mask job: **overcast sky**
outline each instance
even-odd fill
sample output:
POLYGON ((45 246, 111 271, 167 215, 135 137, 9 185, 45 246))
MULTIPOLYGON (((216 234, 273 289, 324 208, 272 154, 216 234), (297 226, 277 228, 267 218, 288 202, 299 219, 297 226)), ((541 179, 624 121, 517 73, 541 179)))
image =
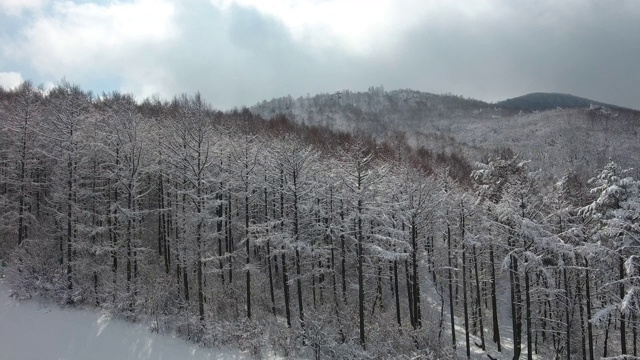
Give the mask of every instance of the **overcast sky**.
POLYGON ((0 86, 10 87, 25 79, 50 87, 63 78, 97 94, 114 90, 133 93, 139 99, 156 94, 165 98, 198 91, 217 108, 226 109, 286 95, 296 96, 349 89, 357 91, 380 85, 388 89, 408 88, 437 93, 447 92, 488 101, 496 101, 537 91, 569 93, 640 110, 640 1, 636 0, 308 0, 100 0, 0 0, 0 86))

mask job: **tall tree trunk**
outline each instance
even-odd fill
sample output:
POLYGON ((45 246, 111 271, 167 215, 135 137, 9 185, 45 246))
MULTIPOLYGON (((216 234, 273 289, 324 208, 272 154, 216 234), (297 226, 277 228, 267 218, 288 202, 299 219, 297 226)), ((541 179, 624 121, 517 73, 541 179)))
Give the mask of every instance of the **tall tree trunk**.
MULTIPOLYGON (((357 241, 358 246, 357 250, 358 260, 358 293, 359 315, 360 341, 363 348, 365 347, 365 330, 364 307, 364 287, 363 264, 364 257, 363 250, 363 241, 362 218, 362 200, 358 199, 357 207, 358 215, 357 241)), ((358 190, 360 190, 360 179, 358 179, 358 190)))
MULTIPOLYGON (((196 201, 197 221, 196 232, 197 260, 196 264, 197 268, 196 277, 198 292, 198 310, 200 321, 204 322, 205 318, 204 311, 204 300, 203 277, 202 247, 202 222, 201 217, 203 204, 202 201, 201 179, 197 178, 197 188, 196 201)), ((200 163, 200 159, 198 159, 198 163, 200 163)), ((198 164, 198 168, 200 168, 200 164, 198 164)))
POLYGON ((468 360, 470 357, 470 344, 469 321, 468 310, 467 287, 467 264, 466 257, 467 247, 465 241, 465 221, 464 206, 461 201, 460 229, 461 233, 462 255, 462 280, 463 302, 464 320, 465 332, 466 354, 468 360))
POLYGON ((20 246, 25 237, 25 208, 26 186, 26 175, 27 145, 27 131, 29 115, 28 109, 25 113, 23 130, 22 133, 22 141, 20 161, 20 181, 18 217, 18 246, 20 246))
POLYGON ((299 248, 297 244, 295 251, 295 257, 296 255, 295 261, 296 271, 297 279, 296 277, 297 293, 299 316, 301 326, 304 330, 304 319, 303 298, 302 294, 301 273, 301 258, 299 248))
MULTIPOLYGON (((519 359, 521 352, 521 348, 522 320, 521 299, 520 279, 518 261, 517 257, 512 253, 510 256, 510 264, 509 268, 511 295, 512 324, 513 328, 513 342, 514 348, 513 359, 515 360, 519 359)), ((514 245, 514 241, 510 233, 508 242, 509 248, 513 249, 514 245)))
POLYGON ((399 327, 403 326, 402 325, 401 321, 400 302, 399 296, 398 275, 398 264, 397 259, 394 259, 393 264, 394 284, 394 288, 396 315, 396 319, 399 327))
MULTIPOLYGON (((282 261, 283 288, 285 304, 285 308, 287 323, 287 325, 290 329, 291 325, 290 300, 290 295, 288 279, 288 272, 286 258, 286 249, 284 243, 282 246, 282 253, 281 257, 282 261)), ((280 231, 283 232, 284 230, 284 173, 281 167, 280 172, 280 231)))
POLYGON ((333 214, 334 210, 333 203, 333 188, 330 188, 330 193, 329 212, 325 219, 325 225, 328 239, 331 251, 330 254, 330 269, 332 277, 333 296, 334 304, 334 312, 336 317, 336 321, 338 325, 341 342, 344 342, 344 334, 340 322, 339 305, 337 285, 336 269, 335 258, 335 248, 334 233, 332 229, 333 214))
MULTIPOLYGON (((132 264, 132 244, 133 222, 132 215, 128 213, 127 218, 126 241, 127 260, 126 265, 126 281, 127 279, 126 287, 127 295, 129 298, 129 310, 133 312, 133 298, 131 298, 131 287, 133 267, 132 264)), ((133 189, 129 188, 127 199, 127 210, 132 213, 135 212, 133 208, 133 201, 132 190, 133 189)))
POLYGON ((565 295, 565 311, 566 333, 566 343, 565 347, 567 360, 570 360, 571 354, 571 329, 570 306, 570 290, 568 280, 566 266, 566 262, 562 270, 565 295))
POLYGON ((108 215, 107 221, 109 229, 109 233, 111 241, 111 251, 110 253, 112 262, 111 267, 113 279, 114 291, 114 297, 115 295, 115 287, 117 283, 118 259, 118 255, 117 251, 118 247, 118 225, 117 214, 118 194, 118 190, 116 185, 114 188, 113 195, 113 199, 111 199, 111 182, 112 181, 108 180, 107 184, 109 191, 109 202, 108 215))
POLYGON ((493 341, 496 343, 498 352, 501 352, 501 343, 499 327, 499 321, 497 305, 496 279, 494 255, 493 244, 489 244, 489 255, 491 278, 491 299, 492 313, 493 341))
MULTIPOLYGON (((73 287, 72 269, 73 253, 73 243, 74 241, 73 236, 74 232, 73 223, 73 202, 74 196, 73 192, 74 188, 74 165, 70 155, 69 154, 67 166, 68 168, 67 191, 68 191, 67 198, 67 268, 66 272, 67 278, 67 289, 72 291, 73 287)), ((70 297, 68 301, 72 301, 70 297)))
POLYGON ((632 317, 632 322, 633 326, 632 326, 633 346, 633 356, 637 356, 637 334, 638 336, 637 327, 637 315, 635 312, 632 317))
POLYGON ((455 322, 454 307, 453 289, 452 260, 452 255, 451 232, 450 226, 447 222, 447 236, 448 258, 448 279, 449 301, 450 319, 452 338, 452 346, 454 350, 457 348, 456 340, 455 322))
POLYGON ((165 227, 165 259, 166 267, 170 270, 167 270, 167 274, 170 272, 171 266, 172 253, 171 248, 171 235, 173 231, 173 211, 171 197, 167 191, 165 198, 166 202, 165 227))
POLYGON ((170 267, 169 246, 168 242, 167 229, 167 219, 165 204, 164 176, 164 175, 160 173, 159 180, 159 215, 158 220, 160 224, 159 229, 160 233, 159 238, 159 247, 160 245, 159 254, 163 257, 165 268, 165 273, 169 275, 170 267))
POLYGON ((476 298, 476 315, 479 320, 479 328, 480 332, 481 346, 482 350, 486 350, 484 335, 484 330, 482 309, 481 300, 481 291, 479 279, 478 264, 478 258, 476 254, 476 246, 474 243, 473 248, 473 256, 474 266, 475 280, 476 294, 475 292, 476 298))
MULTIPOLYGON (((626 355, 627 353, 626 325, 625 314, 621 312, 620 315, 620 330, 621 352, 622 355, 626 355)), ((623 299, 625 295, 624 276, 624 256, 620 255, 619 260, 619 298, 623 299)))
POLYGON ((413 287, 412 292, 414 300, 413 302, 414 310, 415 324, 415 328, 422 328, 420 301, 420 291, 418 269, 418 265, 417 254, 418 248, 417 239, 418 235, 417 230, 417 223, 415 215, 412 218, 411 230, 412 238, 412 277, 413 281, 412 283, 413 287))
POLYGON ((291 325, 290 301, 290 296, 288 278, 287 266, 286 259, 286 255, 284 246, 283 244, 282 251, 282 266, 283 284, 283 288, 285 303, 285 310, 287 322, 287 325, 290 329, 291 325))
POLYGON ((245 183, 245 237, 246 259, 246 297, 247 317, 251 320, 251 275, 249 267, 250 267, 250 250, 249 227, 249 210, 248 183, 245 183))
POLYGON ((409 271, 409 262, 407 258, 405 258, 405 276, 407 288, 407 296, 409 312, 411 326, 415 329, 416 327, 416 322, 414 312, 413 299, 414 301, 412 286, 412 282, 411 275, 409 271))
MULTIPOLYGON (((275 298, 273 282, 272 267, 272 261, 270 241, 268 232, 270 231, 267 227, 267 239, 266 244, 268 273, 271 303, 271 307, 273 315, 276 316, 275 298)), ((265 185, 264 192, 264 219, 265 223, 268 222, 268 191, 265 185)), ((267 179, 265 174, 265 184, 267 179)))
POLYGON ((304 333, 304 320, 303 299, 302 295, 301 272, 301 261, 299 247, 300 236, 299 223, 298 193, 297 182, 297 171, 293 171, 293 184, 294 192, 293 196, 294 200, 294 222, 295 250, 296 261, 295 262, 297 278, 296 280, 299 314, 300 323, 304 333))
MULTIPOLYGON (((583 360, 587 360, 586 338, 584 313, 583 300, 582 285, 581 280, 578 280, 578 284, 576 289, 577 291, 577 300, 579 311, 580 320, 581 342, 581 352, 583 360)), ((578 261, 576 257, 576 265, 578 265, 578 261)))
POLYGON ((605 331, 605 336, 603 344, 604 348, 603 349, 603 356, 605 359, 608 355, 608 348, 610 331, 611 319, 611 315, 610 313, 607 317, 607 323, 605 331))
POLYGON ((226 231, 226 241, 228 258, 229 268, 228 274, 229 280, 229 284, 233 284, 233 254, 235 251, 233 238, 232 227, 232 204, 231 193, 229 190, 227 197, 227 208, 226 231))
POLYGON ((531 324, 532 320, 531 313, 531 309, 532 303, 531 305, 530 290, 530 279, 528 270, 525 266, 525 292, 526 314, 526 320, 527 342, 527 360, 533 360, 532 335, 532 328, 531 324))
POLYGON ((593 333, 591 320, 592 312, 591 305, 590 282, 590 278, 589 263, 587 257, 584 257, 585 265, 585 275, 586 309, 587 330, 588 336, 589 360, 594 360, 594 354, 593 333))
POLYGON ((158 223, 157 230, 158 231, 157 238, 158 254, 160 257, 164 257, 163 228, 163 221, 162 219, 164 214, 163 212, 164 208, 163 199, 163 194, 162 175, 160 175, 158 181, 158 193, 157 204, 158 208, 157 217, 157 225, 158 223))
POLYGON ((225 282, 224 267, 223 263, 224 249, 222 242, 223 241, 223 237, 222 233, 223 229, 223 204, 222 183, 220 184, 219 193, 215 196, 218 202, 216 208, 216 215, 217 219, 216 224, 216 231, 218 242, 218 255, 219 259, 218 261, 218 265, 220 273, 220 280, 224 287, 225 282))
MULTIPOLYGON (((186 199, 186 194, 183 194, 182 199, 181 207, 182 219, 182 227, 183 234, 182 238, 183 242, 182 250, 183 248, 182 265, 182 278, 184 289, 184 294, 185 300, 188 304, 190 300, 190 289, 188 273, 189 273, 187 260, 186 237, 186 213, 185 209, 186 199)), ((185 189, 186 185, 183 181, 182 189, 185 189)))
MULTIPOLYGON (((98 167, 97 161, 94 156, 92 163, 93 163, 93 171, 91 191, 93 198, 91 202, 92 203, 91 216, 91 224, 96 228, 102 227, 102 221, 99 217, 98 212, 98 205, 96 199, 98 195, 97 185, 98 167)), ((98 277, 96 268, 94 268, 93 273, 94 304, 96 307, 100 304, 98 292, 98 277)), ((97 234, 94 230, 91 235, 91 242, 92 246, 97 247, 102 245, 102 235, 100 238, 101 240, 99 245, 98 240, 97 234)), ((96 261, 96 251, 92 251, 91 254, 92 261, 95 265, 96 261)))
MULTIPOLYGON (((345 242, 345 238, 344 231, 342 231, 340 236, 341 244, 341 274, 342 288, 343 300, 346 305, 347 302, 347 298, 346 275, 346 257, 345 242)), ((344 223, 345 218, 343 201, 341 199, 341 204, 340 217, 342 226, 345 226, 344 223)))

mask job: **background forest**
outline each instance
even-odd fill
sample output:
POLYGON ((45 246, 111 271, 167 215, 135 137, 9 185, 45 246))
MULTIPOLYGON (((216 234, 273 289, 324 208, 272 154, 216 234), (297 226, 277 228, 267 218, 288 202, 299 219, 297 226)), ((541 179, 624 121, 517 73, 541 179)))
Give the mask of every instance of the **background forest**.
MULTIPOLYGON (((285 111, 250 109, 217 112, 199 96, 179 96, 170 101, 148 99, 138 104, 130 95, 115 93, 96 96, 64 81, 46 94, 28 82, 13 90, 0 90, 0 258, 6 262, 5 276, 21 299, 39 295, 65 306, 102 308, 122 318, 147 323, 155 332, 176 334, 207 346, 235 346, 262 357, 271 351, 293 358, 457 358, 480 352, 492 357, 589 359, 638 355, 638 317, 640 313, 640 187, 634 172, 607 160, 585 178, 586 167, 564 165, 533 171, 529 161, 508 148, 469 157, 470 145, 459 151, 424 146, 411 132, 364 132, 362 128, 334 129, 299 119, 285 111)), ((487 104, 451 96, 447 99, 476 107, 460 109, 487 119, 500 115, 487 104)), ((634 127, 630 114, 621 113, 620 126, 634 127)), ((422 116, 444 125, 439 116, 426 112, 422 116)), ((616 118, 607 116, 607 126, 617 127, 616 118)), ((445 115, 451 109, 432 106, 445 115)), ((523 116, 541 120, 538 112, 523 116)))

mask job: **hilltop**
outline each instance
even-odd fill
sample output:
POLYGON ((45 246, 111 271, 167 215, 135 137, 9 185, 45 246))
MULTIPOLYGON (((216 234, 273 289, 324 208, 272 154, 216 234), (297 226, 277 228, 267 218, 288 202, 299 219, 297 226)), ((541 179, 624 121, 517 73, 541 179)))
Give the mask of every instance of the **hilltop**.
POLYGON ((622 109, 621 107, 614 105, 604 103, 597 101, 568 94, 536 92, 513 98, 497 102, 496 105, 502 108, 526 111, 541 111, 562 108, 588 108, 592 106, 598 106, 610 108, 622 109))

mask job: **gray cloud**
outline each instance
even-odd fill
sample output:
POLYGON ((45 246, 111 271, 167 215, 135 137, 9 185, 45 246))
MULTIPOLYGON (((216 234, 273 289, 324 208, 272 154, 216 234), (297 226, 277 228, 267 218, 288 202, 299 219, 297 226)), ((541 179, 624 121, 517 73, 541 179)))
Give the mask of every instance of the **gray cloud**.
MULTIPOLYGON (((37 82, 54 81, 64 76, 86 87, 102 90, 109 86, 143 96, 155 91, 166 98, 178 93, 200 91, 213 105, 225 109, 235 106, 250 105, 264 99, 287 95, 297 96, 344 89, 365 90, 370 86, 383 84, 387 89, 410 88, 437 93, 448 92, 490 101, 494 101, 537 91, 564 92, 640 109, 640 68, 636 65, 640 56, 640 3, 633 0, 602 2, 593 0, 560 2, 548 0, 532 2, 499 0, 481 3, 485 6, 481 11, 434 1, 429 4, 435 10, 423 18, 414 19, 407 31, 394 33, 394 38, 376 39, 385 31, 372 33, 366 53, 352 49, 335 34, 328 34, 322 46, 293 33, 283 20, 249 6, 233 5, 220 8, 202 0, 172 1, 176 11, 171 20, 175 35, 162 41, 127 43, 117 48, 118 56, 107 56, 93 64, 83 64, 76 78, 72 74, 41 70, 35 50, 19 44, 29 26, 27 21, 22 32, 12 33, 4 26, 2 35, 13 48, 3 48, 0 72, 17 71, 37 82), (24 50, 21 63, 13 53, 16 47, 24 50)), ((94 49, 98 57, 104 53, 94 49)), ((363 9, 361 16, 367 16, 367 11, 363 9)))
POLYGON ((634 64, 640 56, 640 30, 638 23, 640 3, 620 3, 621 8, 607 8, 597 4, 589 11, 577 8, 572 12, 552 13, 551 9, 529 16, 526 8, 512 9, 507 17, 480 19, 469 23, 455 22, 446 27, 432 27, 426 24, 414 31, 405 42, 402 55, 395 66, 397 70, 384 82, 400 87, 404 86, 439 92, 447 91, 481 99, 492 101, 536 91, 550 91, 565 92, 631 107, 640 108, 640 98, 637 94, 640 89, 640 69, 634 64))

